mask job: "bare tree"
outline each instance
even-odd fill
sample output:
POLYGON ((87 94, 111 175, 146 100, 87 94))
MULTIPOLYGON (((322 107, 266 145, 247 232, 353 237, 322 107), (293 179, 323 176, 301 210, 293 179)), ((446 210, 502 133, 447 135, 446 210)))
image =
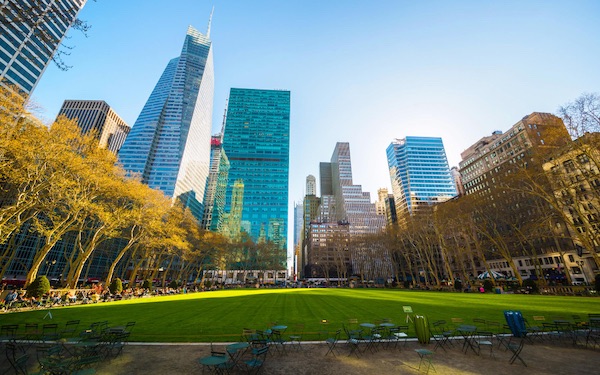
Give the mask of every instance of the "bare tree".
MULTIPOLYGON (((60 70, 67 70, 72 67, 65 63, 64 57, 68 56, 74 47, 64 43, 64 33, 57 33, 57 29, 62 29, 64 24, 68 30, 69 26, 86 36, 91 27, 87 22, 76 17, 78 10, 72 3, 44 0, 30 0, 26 2, 11 0, 2 0, 0 7, 0 25, 17 35, 28 33, 28 38, 34 41, 40 53, 48 55, 60 70)), ((34 61, 34 55, 27 56, 30 52, 26 49, 21 49, 22 53, 34 61)), ((82 0, 83 5, 87 0, 82 0)))

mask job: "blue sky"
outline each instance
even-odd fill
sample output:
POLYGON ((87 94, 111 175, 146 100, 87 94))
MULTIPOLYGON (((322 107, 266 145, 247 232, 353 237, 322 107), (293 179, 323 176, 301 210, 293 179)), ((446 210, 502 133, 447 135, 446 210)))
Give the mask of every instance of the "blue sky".
POLYGON ((318 179, 318 163, 329 160, 336 142, 350 142, 354 181, 375 197, 377 188, 390 186, 385 150, 393 139, 408 136, 438 136, 443 138, 450 166, 459 165, 460 153, 480 138, 496 130, 505 130, 533 111, 551 112, 585 92, 598 92, 600 85, 600 1, 501 1, 303 0, 204 1, 196 0, 99 0, 88 2, 79 16, 93 25, 86 38, 74 31, 65 43, 75 47, 65 61, 74 67, 65 72, 49 66, 32 97, 45 111, 45 118, 54 119, 64 99, 100 99, 106 101, 132 126, 169 59, 179 55, 188 24, 205 31, 211 8, 215 6, 211 35, 214 50, 215 78, 214 132, 219 130, 227 96, 231 87, 278 89, 289 89, 292 97, 290 187, 290 202, 302 200, 306 176, 313 173, 318 179))

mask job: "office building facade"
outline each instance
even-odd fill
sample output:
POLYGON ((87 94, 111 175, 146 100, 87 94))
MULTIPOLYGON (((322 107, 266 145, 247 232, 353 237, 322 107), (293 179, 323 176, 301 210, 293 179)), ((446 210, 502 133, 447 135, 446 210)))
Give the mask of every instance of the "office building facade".
POLYGON ((549 113, 535 112, 524 117, 505 132, 495 130, 491 135, 482 138, 461 153, 460 174, 466 195, 477 193, 488 194, 498 178, 502 178, 506 172, 506 168, 515 165, 521 165, 527 162, 531 152, 546 154, 566 144, 570 137, 561 119, 549 113))
POLYGON ((242 225, 254 240, 261 238, 276 243, 282 249, 286 248, 288 205, 290 109, 290 92, 282 90, 264 90, 231 88, 223 139, 223 147, 229 159, 230 165, 225 207, 225 211, 232 212, 232 196, 235 181, 241 181, 244 186, 244 199, 241 217, 242 225))
POLYGON ((106 148, 116 154, 118 153, 130 131, 130 127, 120 117, 106 102, 99 100, 65 100, 57 116, 63 116, 75 120, 83 133, 94 132, 99 142, 100 147, 106 148))
MULTIPOLYGON (((335 147, 332 155, 330 163, 321 163, 320 167, 322 180, 321 185, 322 191, 330 191, 334 198, 334 205, 329 204, 328 221, 345 222, 349 223, 349 231, 350 235, 359 234, 377 233, 385 229, 385 219, 381 216, 377 215, 375 204, 371 202, 370 193, 362 191, 362 186, 353 184, 350 148, 349 143, 345 142, 338 142, 335 147), (326 175, 328 171, 332 172, 330 176, 326 175)), ((321 197, 325 197, 324 192, 321 197)))
POLYGON ((395 200, 396 213, 399 218, 404 215, 411 214, 418 210, 419 206, 430 205, 448 200, 457 194, 448 164, 442 139, 435 137, 413 137, 409 136, 403 139, 396 139, 388 147, 386 151, 393 195, 395 200))
POLYGON ((185 194, 185 198, 197 218, 201 219, 203 214, 201 205, 209 172, 214 85, 214 78, 212 44, 209 37, 210 27, 206 35, 189 26, 180 56, 171 60, 167 66, 150 96, 119 153, 119 159, 125 169, 132 175, 139 175, 142 181, 155 189, 159 189, 174 199, 185 194))
POLYGON ((202 228, 217 232, 222 225, 224 216, 225 198, 225 193, 227 185, 229 166, 229 161, 225 153, 222 148, 221 134, 212 137, 211 142, 211 159, 210 170, 204 197, 204 215, 202 221, 202 228))
POLYGON ((21 92, 27 96, 34 90, 46 68, 52 60, 68 29, 76 19, 79 12, 87 0, 5 0, 0 5, 1 15, 4 19, 0 24, 0 84, 15 86, 19 88, 21 92))

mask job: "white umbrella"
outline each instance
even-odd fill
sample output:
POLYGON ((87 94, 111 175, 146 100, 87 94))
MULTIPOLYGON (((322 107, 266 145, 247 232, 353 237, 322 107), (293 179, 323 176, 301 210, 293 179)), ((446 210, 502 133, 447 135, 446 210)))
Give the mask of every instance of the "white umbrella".
POLYGON ((486 271, 476 277, 479 279, 492 279, 490 278, 497 279, 505 279, 506 277, 505 275, 498 272, 492 270, 491 272, 490 272, 486 271))

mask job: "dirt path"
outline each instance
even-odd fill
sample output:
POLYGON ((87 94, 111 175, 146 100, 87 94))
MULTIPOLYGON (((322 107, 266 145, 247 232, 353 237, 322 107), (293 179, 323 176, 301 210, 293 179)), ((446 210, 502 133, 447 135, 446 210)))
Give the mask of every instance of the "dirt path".
MULTIPOLYGON (((487 353, 478 356, 471 352, 464 354, 461 350, 461 345, 457 345, 445 352, 439 349, 434 355, 432 360, 437 374, 524 374, 600 374, 600 350, 559 346, 547 343, 527 344, 521 355, 529 367, 524 366, 520 363, 508 364, 512 352, 494 347, 494 357, 490 357, 487 353)), ((334 375, 361 374, 419 374, 419 357, 413 349, 422 348, 433 349, 433 344, 422 346, 415 342, 409 342, 407 346, 400 349, 381 349, 374 353, 368 352, 361 354, 360 358, 348 356, 349 350, 345 343, 339 342, 335 357, 331 355, 325 356, 328 347, 323 344, 312 344, 302 345, 302 349, 287 348, 287 355, 275 353, 269 355, 261 373, 266 374, 289 374, 300 375, 327 374, 334 375)), ((97 368, 99 374, 158 374, 202 374, 202 369, 196 362, 197 358, 209 355, 210 347, 206 345, 145 345, 129 344, 121 356, 97 368)), ((222 344, 215 347, 223 350, 222 344)))

